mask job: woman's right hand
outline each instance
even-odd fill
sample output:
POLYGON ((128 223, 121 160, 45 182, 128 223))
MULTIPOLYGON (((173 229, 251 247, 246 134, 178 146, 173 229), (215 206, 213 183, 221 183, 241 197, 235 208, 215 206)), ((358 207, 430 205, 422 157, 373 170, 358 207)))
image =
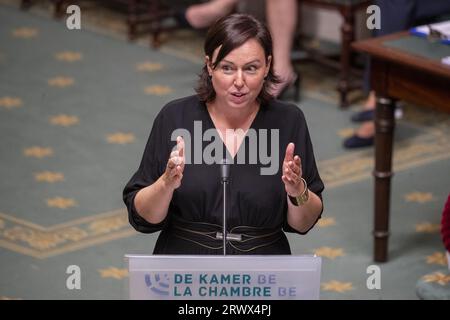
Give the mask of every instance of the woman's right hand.
POLYGON ((184 141, 182 137, 178 135, 177 140, 176 150, 172 151, 169 159, 167 163, 166 169, 163 175, 163 179, 168 187, 174 190, 178 188, 181 184, 181 181, 183 177, 183 173, 185 164, 184 151, 184 141))

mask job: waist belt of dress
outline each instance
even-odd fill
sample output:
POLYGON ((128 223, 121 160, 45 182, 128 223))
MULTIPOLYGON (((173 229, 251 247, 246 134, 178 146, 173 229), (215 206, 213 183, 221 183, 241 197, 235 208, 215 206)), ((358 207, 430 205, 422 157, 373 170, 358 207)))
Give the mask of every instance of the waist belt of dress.
MULTIPOLYGON (((172 220, 171 226, 173 234, 176 237, 210 249, 218 250, 223 249, 223 243, 222 226, 220 225, 201 222, 192 222, 180 219, 178 217, 172 220)), ((283 237, 283 232, 281 227, 275 228, 262 228, 247 226, 237 226, 227 231, 227 244, 239 251, 244 252, 249 252, 253 250, 273 244, 283 237)))

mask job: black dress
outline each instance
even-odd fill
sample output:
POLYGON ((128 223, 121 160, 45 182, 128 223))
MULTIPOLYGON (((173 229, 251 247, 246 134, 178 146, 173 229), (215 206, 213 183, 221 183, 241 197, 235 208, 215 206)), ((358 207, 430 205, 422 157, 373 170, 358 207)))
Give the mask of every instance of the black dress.
MULTIPOLYGON (((246 160, 244 164, 236 158, 232 159, 221 139, 222 150, 229 160, 234 160, 230 167, 230 182, 228 186, 228 207, 227 228, 230 232, 244 234, 242 242, 229 241, 227 245, 227 254, 290 254, 289 244, 283 231, 299 233, 287 224, 287 198, 282 178, 282 165, 286 148, 289 142, 295 143, 295 153, 301 157, 303 177, 307 182, 308 188, 320 197, 324 187, 317 169, 307 126, 303 113, 297 106, 273 99, 270 103, 261 106, 250 128, 260 132, 266 132, 267 139, 262 135, 258 135, 258 144, 250 144, 248 132, 237 153, 245 154, 246 160), (252 146, 260 145, 261 141, 267 141, 267 151, 263 152, 271 157, 271 162, 258 157, 257 161, 251 161, 249 154, 252 146), (271 132, 279 133, 279 149, 271 155, 271 132), (261 174, 261 169, 271 167, 276 174, 261 174)), ((201 159, 195 159, 192 152, 190 163, 185 165, 181 187, 175 189, 166 219, 158 224, 151 224, 138 215, 134 205, 135 194, 141 189, 153 183, 164 173, 169 156, 177 141, 171 141, 171 136, 175 129, 185 128, 191 135, 191 151, 202 146, 202 151, 212 142, 204 138, 199 140, 199 124, 203 135, 206 130, 215 128, 206 106, 197 96, 190 96, 169 103, 161 110, 155 119, 139 168, 123 190, 123 198, 128 210, 130 223, 138 232, 149 233, 161 231, 154 250, 154 254, 223 254, 222 240, 213 238, 221 229, 223 213, 223 186, 221 182, 220 163, 207 164, 201 159)))

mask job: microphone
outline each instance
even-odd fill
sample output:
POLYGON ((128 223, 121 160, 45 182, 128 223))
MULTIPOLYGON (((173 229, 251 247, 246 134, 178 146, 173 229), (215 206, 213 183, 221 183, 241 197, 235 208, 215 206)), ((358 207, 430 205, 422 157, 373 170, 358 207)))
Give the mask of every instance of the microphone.
POLYGON ((230 165, 227 161, 227 159, 223 159, 220 166, 221 166, 221 178, 223 183, 229 182, 230 170, 230 165))
POLYGON ((223 186, 223 223, 222 230, 223 250, 223 254, 225 257, 226 253, 226 249, 227 231, 226 225, 227 215, 227 186, 229 182, 230 176, 230 165, 227 161, 227 159, 223 159, 220 166, 221 172, 221 178, 223 186))

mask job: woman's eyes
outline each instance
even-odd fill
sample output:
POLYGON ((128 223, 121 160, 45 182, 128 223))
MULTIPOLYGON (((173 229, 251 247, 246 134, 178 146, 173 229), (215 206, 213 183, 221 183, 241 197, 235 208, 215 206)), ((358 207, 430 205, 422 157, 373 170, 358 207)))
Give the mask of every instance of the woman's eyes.
MULTIPOLYGON (((237 69, 233 67, 228 65, 222 65, 221 68, 225 73, 230 73, 236 70, 237 69)), ((244 67, 244 71, 249 71, 247 72, 253 73, 257 71, 258 70, 257 66, 253 65, 248 66, 244 67)))
POLYGON ((233 69, 232 67, 227 65, 223 65, 222 68, 223 71, 227 72, 231 72, 233 69))

